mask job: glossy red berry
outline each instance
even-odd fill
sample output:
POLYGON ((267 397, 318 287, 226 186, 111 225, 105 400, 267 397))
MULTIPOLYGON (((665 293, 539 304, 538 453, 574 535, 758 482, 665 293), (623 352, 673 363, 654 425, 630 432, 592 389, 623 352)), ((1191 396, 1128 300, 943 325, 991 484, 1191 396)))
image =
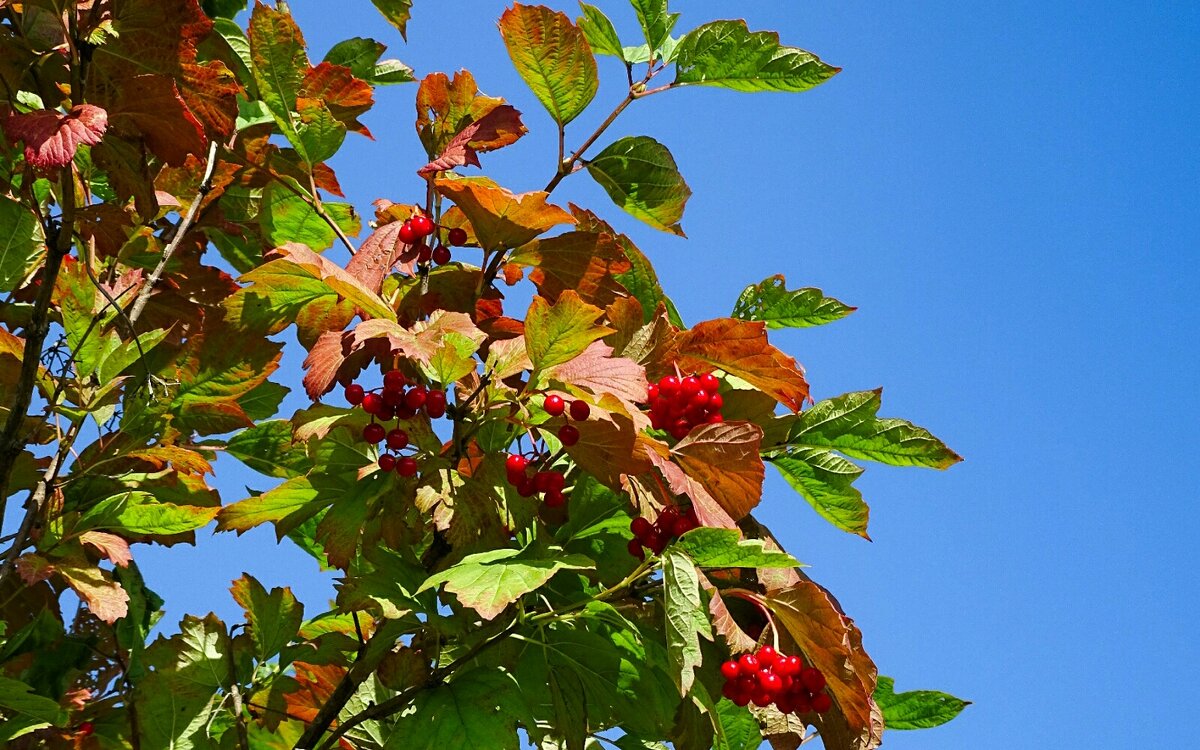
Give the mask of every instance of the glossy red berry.
POLYGON ((533 478, 535 488, 537 492, 546 492, 552 489, 552 478, 556 473, 548 471, 539 471, 533 478))
POLYGON ((648 386, 647 402, 653 406, 654 402, 659 398, 659 386, 656 384, 652 384, 648 386))
POLYGON ((762 668, 769 668, 774 665, 779 655, 772 646, 768 645, 763 647, 756 653, 762 668))
POLYGON ((678 377, 674 376, 667 376, 659 381, 659 387, 661 394, 668 397, 675 394, 680 389, 680 381, 678 377))
POLYGON ((404 398, 404 393, 402 389, 395 390, 386 390, 382 393, 381 397, 385 406, 394 408, 403 404, 404 398))
POLYGON ((433 262, 440 266, 448 264, 452 258, 451 251, 444 245, 440 245, 432 251, 431 257, 433 262))
POLYGON ((645 554, 641 543, 637 538, 629 540, 627 547, 629 554, 640 560, 645 560, 645 554))
POLYGON ((742 655, 739 659, 739 664, 744 674, 752 674, 757 672, 760 667, 759 661, 756 655, 749 653, 742 655))
POLYGON ((565 495, 560 490, 548 490, 544 496, 544 501, 547 507, 554 508, 562 507, 566 501, 565 495))
POLYGON ((710 412, 719 411, 723 406, 723 397, 718 393, 713 393, 708 397, 707 408, 710 412))
POLYGON ((418 473, 419 467, 417 462, 414 458, 405 456, 399 459, 396 465, 396 470, 399 475, 405 477, 413 477, 418 473))
POLYGON ((460 227, 455 227, 449 230, 447 238, 450 245, 455 246, 463 246, 467 242, 468 236, 466 230, 460 227))
POLYGON ((384 374, 383 379, 383 384, 385 391, 401 391, 407 383, 407 379, 401 371, 393 370, 384 374))
POLYGON ((555 417, 561 416, 564 413, 566 406, 564 399, 560 396, 552 394, 546 397, 544 403, 544 409, 550 416, 555 417))
POLYGON ((425 405, 427 394, 424 386, 416 386, 408 391, 405 395, 404 400, 404 404, 407 408, 415 411, 420 409, 425 405))
POLYGON ((386 438, 386 443, 389 449, 398 450, 404 448, 409 444, 409 436, 406 431, 396 428, 387 433, 386 438))
POLYGON ((413 231, 418 235, 422 237, 427 236, 433 233, 435 227, 433 222, 429 217, 422 214, 413 215, 410 220, 413 231))
POLYGON ((638 517, 633 519, 630 525, 631 532, 638 538, 642 538, 652 530, 653 526, 646 518, 638 517))
POLYGON ((376 423, 371 423, 363 427, 362 436, 365 441, 372 444, 377 444, 385 438, 386 431, 383 425, 376 423))
POLYGON ((363 386, 356 384, 351 384, 345 388, 344 396, 347 402, 354 406, 361 404, 365 396, 363 386))
POLYGON ((678 537, 697 527, 697 524, 693 522, 690 518, 684 516, 674 520, 670 530, 673 536, 678 537))
POLYGON ((529 460, 524 456, 517 454, 510 454, 506 460, 506 470, 510 473, 523 473, 529 464, 529 460))
POLYGON ((818 713, 824 713, 828 711, 832 708, 832 699, 827 693, 819 693, 811 698, 811 706, 812 710, 818 713))
POLYGON ((379 394, 372 393, 368 393, 363 396, 361 404, 363 410, 369 414, 377 414, 384 405, 382 398, 379 394))
POLYGON ((708 424, 716 424, 723 423, 724 420, 722 415, 718 413, 714 413, 709 416, 706 420, 708 424))
POLYGON ((642 540, 643 544, 656 554, 661 554, 665 549, 669 542, 668 538, 656 529, 652 529, 642 540))
POLYGON ((826 680, 823 674, 820 670, 812 667, 801 670, 800 676, 800 680, 806 689, 811 693, 819 693, 826 687, 826 680))
POLYGON ((428 264, 432 258, 432 249, 426 244, 423 243, 418 246, 416 259, 419 264, 428 264))
POLYGON ((567 424, 561 427, 558 432, 558 437, 564 446, 569 447, 576 445, 580 438, 579 430, 572 425, 567 424))
POLYGON ((723 663, 720 668, 721 674, 727 680, 732 682, 728 683, 733 685, 732 681, 736 679, 742 673, 739 664, 735 661, 730 660, 723 663))
POLYGON ((386 472, 389 472, 394 470, 396 466, 396 458, 389 454, 384 454, 379 456, 378 461, 378 465, 380 469, 386 472))
POLYGON ((774 667, 774 671, 782 676, 791 678, 798 676, 803 668, 803 663, 799 657, 794 655, 783 657, 777 661, 774 667))
POLYGON ((763 707, 769 706, 773 702, 774 698, 773 694, 766 690, 760 690, 753 695, 752 700, 756 706, 763 707))
POLYGON ((710 373, 702 375, 698 377, 702 389, 711 394, 716 392, 720 386, 720 381, 716 376, 710 373))
POLYGON ((418 234, 411 219, 404 221, 398 233, 398 239, 403 243, 411 245, 417 241, 421 235, 418 234))
POLYGON ((587 420, 590 415, 591 410, 590 406, 587 402, 580 400, 576 400, 571 402, 569 409, 571 418, 577 421, 582 421, 587 420))
POLYGON ((699 379, 693 376, 684 377, 680 382, 680 390, 689 397, 693 396, 701 390, 701 387, 699 379))
POLYGON ((691 425, 685 419, 681 418, 676 420, 670 425, 669 432, 676 440, 681 440, 689 434, 691 429, 691 425))
POLYGON ((533 481, 531 478, 522 476, 517 484, 517 489, 519 496, 529 498, 537 492, 533 481))
POLYGON ((779 675, 764 669, 758 673, 758 680, 761 688, 773 694, 779 692, 782 688, 782 681, 779 675))
POLYGON ((445 392, 439 389, 428 391, 425 402, 425 409, 427 414, 432 418, 440 418, 445 415, 446 411, 447 400, 445 392))

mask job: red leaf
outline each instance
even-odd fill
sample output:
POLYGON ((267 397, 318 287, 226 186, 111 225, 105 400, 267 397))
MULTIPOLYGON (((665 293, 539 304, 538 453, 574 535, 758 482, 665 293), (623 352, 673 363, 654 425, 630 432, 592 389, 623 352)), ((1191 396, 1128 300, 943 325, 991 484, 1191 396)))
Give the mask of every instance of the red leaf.
POLYGON ((528 131, 520 119, 520 113, 513 106, 505 104, 496 107, 481 118, 467 126, 449 142, 438 159, 421 168, 417 173, 424 178, 438 171, 447 171, 459 166, 471 165, 477 167, 481 166, 476 153, 493 150, 514 141, 528 131))
POLYGON ((112 113, 114 126, 124 133, 134 132, 142 134, 150 151, 171 166, 182 166, 190 155, 204 153, 206 144, 203 125, 191 112, 184 101, 174 80, 165 76, 152 74, 135 77, 124 82, 112 113))
POLYGON ((349 68, 322 61, 319 65, 309 68, 305 76, 300 94, 302 98, 316 99, 325 103, 331 114, 349 130, 369 137, 373 137, 365 125, 357 121, 357 117, 370 109, 374 102, 372 88, 368 83, 355 77, 349 68))
POLYGON ((377 294, 381 291, 384 280, 393 266, 399 261, 401 256, 411 246, 399 240, 399 232, 403 225, 399 222, 391 222, 376 229, 362 244, 358 252, 354 255, 346 266, 346 271, 361 282, 367 288, 377 294))
POLYGON ((127 567, 133 559, 128 542, 120 537, 109 533, 97 531, 87 531, 80 536, 80 540, 83 544, 95 547, 102 555, 115 564, 121 567, 127 567))
POLYGON ((104 109, 90 104, 80 104, 65 114, 52 110, 44 110, 23 114, 10 114, 5 121, 5 129, 11 142, 25 141, 25 159, 36 168, 46 169, 65 166, 72 161, 80 144, 93 145, 99 143, 108 126, 108 115, 104 109))

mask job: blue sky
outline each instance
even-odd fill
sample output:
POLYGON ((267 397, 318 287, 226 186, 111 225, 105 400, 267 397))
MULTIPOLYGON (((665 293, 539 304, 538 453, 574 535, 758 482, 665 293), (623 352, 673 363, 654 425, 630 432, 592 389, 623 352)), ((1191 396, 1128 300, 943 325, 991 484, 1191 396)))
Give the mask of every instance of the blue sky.
MULTIPOLYGON (((887 748, 933 750, 1044 747, 1177 747, 1191 714, 1190 677, 1200 665, 1195 639, 1197 491, 1196 357, 1200 162, 1194 140, 1200 121, 1200 7, 1190 3, 1040 2, 783 2, 678 2, 683 30, 714 18, 741 17, 846 69, 821 89, 801 95, 747 95, 708 89, 673 92, 637 103, 610 135, 651 135, 669 145, 695 193, 684 219, 687 241, 656 232, 623 216, 583 174, 567 180, 554 197, 598 208, 647 250, 687 321, 726 316, 743 286, 783 272, 792 286, 817 286, 861 309, 847 320, 821 329, 780 332, 773 339, 806 365, 816 398, 883 385, 885 415, 908 418, 944 437, 967 461, 946 473, 871 467, 859 484, 872 507, 871 544, 828 527, 772 473, 760 514, 864 629, 866 647, 899 689, 940 688, 976 702, 956 722, 929 732, 887 734, 887 748)), ((489 0, 417 0, 407 47, 365 0, 343 3, 291 0, 317 60, 337 39, 376 36, 420 73, 469 68, 485 92, 505 97, 523 111, 532 134, 516 147, 483 158, 488 172, 516 190, 540 189, 553 170, 553 125, 511 69, 494 23, 505 3, 489 0)), ((292 584, 314 613, 331 591, 308 557, 265 533, 202 539, 198 547, 139 551, 139 559, 176 620, 184 611, 235 612, 225 587, 247 568, 269 585, 292 584)), ((333 163, 351 200, 367 215, 374 197, 416 201, 421 154, 412 129, 414 86, 380 89, 377 108, 364 118, 378 141, 353 136, 333 163)), ((620 97, 621 67, 603 60, 601 95, 567 137, 577 145, 620 97)), ((263 481, 222 462, 218 480, 228 500, 263 481)), ((622 1, 599 1, 631 40, 633 11, 622 1)), ((281 374, 298 385, 300 356, 292 350, 281 374)))

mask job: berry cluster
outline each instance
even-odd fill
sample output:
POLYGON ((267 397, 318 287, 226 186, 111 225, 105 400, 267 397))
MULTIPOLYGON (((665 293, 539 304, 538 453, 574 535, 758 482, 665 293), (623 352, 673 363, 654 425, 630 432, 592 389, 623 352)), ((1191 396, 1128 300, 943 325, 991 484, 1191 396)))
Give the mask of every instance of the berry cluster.
MULTIPOLYGON (((587 402, 580 400, 571 401, 569 405, 561 396, 551 394, 546 397, 544 403, 544 410, 552 417, 558 417, 568 413, 571 420, 578 421, 584 421, 589 418, 591 410, 590 406, 587 402)), ((561 426, 557 432, 557 436, 564 446, 571 447, 578 443, 580 436, 579 430, 575 426, 568 423, 561 426)))
POLYGON ((346 386, 344 396, 352 406, 359 406, 373 418, 363 429, 361 438, 373 445, 384 443, 386 452, 379 454, 378 465, 385 472, 395 471, 402 477, 414 477, 418 472, 420 466, 413 455, 401 455, 401 451, 410 447, 409 434, 399 425, 400 421, 413 419, 422 411, 431 418, 439 418, 445 415, 447 407, 446 393, 439 389, 430 389, 422 384, 412 384, 401 372, 393 370, 384 374, 383 387, 367 392, 359 383, 346 386), (384 423, 396 420, 396 424, 390 431, 384 423))
POLYGON ((506 460, 507 479, 510 485, 514 486, 521 497, 530 497, 539 493, 543 495, 543 500, 547 507, 554 508, 562 507, 567 502, 563 491, 565 486, 565 476, 562 472, 554 470, 539 470, 530 475, 528 471, 534 462, 525 456, 518 454, 509 454, 506 460))
POLYGON ((440 266, 449 263, 451 259, 451 251, 447 245, 461 246, 467 242, 467 232, 459 227, 449 229, 447 235, 447 244, 439 243, 433 248, 423 240, 436 232, 437 227, 429 217, 423 214, 415 214, 402 224, 398 234, 399 240, 414 247, 416 251, 416 259, 419 264, 427 264, 431 261, 440 266))
POLYGON ((692 507, 682 511, 674 506, 667 506, 661 511, 653 524, 643 517, 634 518, 629 527, 636 537, 630 541, 628 547, 630 554, 642 560, 645 556, 643 548, 648 548, 655 554, 660 554, 673 539, 699 526, 699 522, 692 507))
POLYGON ((702 375, 691 375, 683 378, 673 375, 664 376, 657 383, 649 385, 647 402, 650 407, 650 419, 653 428, 665 430, 677 440, 683 439, 697 425, 717 423, 724 421, 720 411, 723 405, 723 398, 718 392, 720 382, 716 376, 709 373, 702 375))
POLYGON ((738 659, 724 662, 719 669, 726 680, 722 690, 724 695, 740 707, 752 703, 763 708, 773 703, 784 714, 824 713, 832 707, 832 698, 825 692, 826 680, 822 672, 814 667, 806 667, 799 656, 788 656, 778 653, 772 646, 764 646, 756 653, 743 655, 738 659))

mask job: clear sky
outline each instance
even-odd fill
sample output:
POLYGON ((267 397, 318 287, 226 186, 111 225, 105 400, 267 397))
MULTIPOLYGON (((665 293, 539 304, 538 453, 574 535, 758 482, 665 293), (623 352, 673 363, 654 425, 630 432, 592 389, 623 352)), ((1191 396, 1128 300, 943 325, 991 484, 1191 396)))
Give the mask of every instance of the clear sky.
MULTIPOLYGON (((690 240, 675 239, 625 218, 583 174, 568 180, 554 196, 596 208, 647 250, 687 321, 727 315, 740 289, 778 271, 794 286, 817 286, 861 309, 848 319, 821 329, 780 332, 773 339, 806 365, 817 398, 884 385, 884 413, 926 425, 967 459, 947 473, 870 467, 859 484, 872 508, 872 544, 828 527, 771 471, 761 515, 864 629, 867 649, 900 689, 939 688, 976 702, 956 722, 929 732, 887 734, 885 746, 899 750, 985 750, 1018 747, 1179 747, 1188 741, 1194 701, 1189 688, 1200 663, 1196 640, 1198 481, 1196 367, 1200 162, 1200 6, 1186 2, 777 2, 726 3, 677 1, 682 30, 719 17, 742 17, 846 69, 821 89, 800 95, 748 95, 704 89, 673 92, 640 102, 612 129, 612 136, 650 134, 669 145, 695 192, 683 222, 690 240)), ((502 0, 417 0, 407 47, 365 0, 291 0, 317 58, 342 37, 375 36, 420 73, 470 68, 486 93, 503 96, 523 111, 532 134, 516 147, 483 158, 486 171, 517 190, 540 189, 553 171, 553 124, 513 72, 495 28, 502 0)), ((248 569, 270 586, 291 583, 315 614, 331 590, 310 559, 268 533, 202 539, 198 547, 136 551, 152 586, 166 596, 170 619, 189 611, 234 613, 227 583, 248 569)), ((418 201, 420 152, 412 127, 414 86, 380 89, 376 109, 363 118, 378 140, 354 136, 333 163, 351 200, 368 216, 372 198, 418 201)), ((621 66, 608 59, 597 104, 568 135, 577 144, 620 96, 621 66)), ((221 462, 218 480, 228 501, 268 482, 221 462)), ((598 0, 624 31, 631 30, 632 10, 621 0, 598 0)), ((298 385, 299 357, 293 350, 281 375, 298 385)))

